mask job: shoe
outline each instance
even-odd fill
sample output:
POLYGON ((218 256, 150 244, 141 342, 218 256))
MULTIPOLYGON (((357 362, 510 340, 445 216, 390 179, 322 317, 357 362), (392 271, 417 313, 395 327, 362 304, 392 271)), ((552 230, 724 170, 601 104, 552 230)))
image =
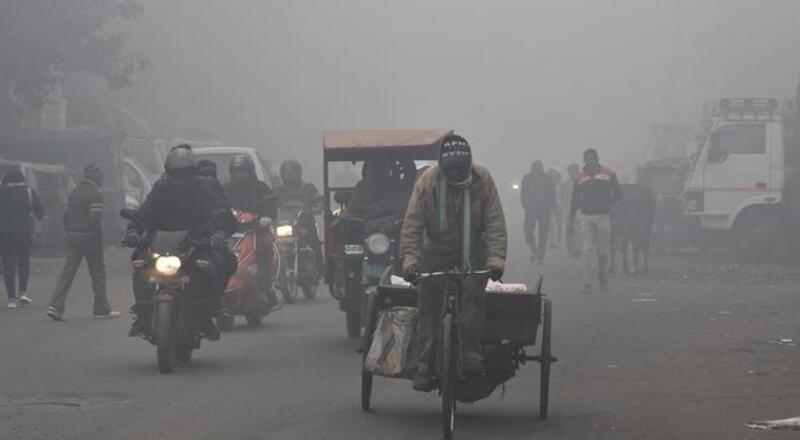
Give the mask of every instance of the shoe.
POLYGON ((7 308, 10 309, 16 309, 19 307, 16 299, 9 299, 7 304, 7 308))
POLYGON ((212 319, 209 318, 204 321, 200 328, 205 337, 211 341, 216 341, 220 340, 221 336, 220 332, 217 327, 214 323, 212 319))
POLYGON ((582 292, 581 293, 589 295, 593 293, 593 288, 592 284, 588 283, 586 283, 583 288, 582 292))
POLYGON ((27 293, 21 292, 19 299, 19 303, 22 305, 28 305, 32 303, 32 299, 26 294, 27 293))
POLYGON ((415 373, 413 380, 413 389, 417 391, 426 392, 431 392, 434 388, 434 384, 430 377, 426 374, 415 373))
POLYGON ((142 318, 136 317, 133 322, 130 330, 129 331, 129 337, 140 337, 144 336, 149 329, 150 325, 150 321, 142 318))
POLYGON ((48 309, 46 313, 46 316, 50 318, 54 321, 62 321, 64 320, 63 313, 53 307, 48 307, 48 309))
POLYGON ((105 314, 94 314, 93 317, 95 319, 102 319, 115 318, 120 316, 120 312, 112 310, 105 314))

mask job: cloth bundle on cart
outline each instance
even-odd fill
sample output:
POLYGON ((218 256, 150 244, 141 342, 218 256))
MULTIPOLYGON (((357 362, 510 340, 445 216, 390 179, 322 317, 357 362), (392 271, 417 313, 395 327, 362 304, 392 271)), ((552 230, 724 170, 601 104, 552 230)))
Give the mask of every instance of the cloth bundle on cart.
POLYGON ((373 337, 373 341, 365 360, 365 368, 371 373, 385 377, 402 378, 412 378, 415 368, 415 359, 416 331, 418 312, 415 307, 406 307, 396 306, 379 312, 376 329, 373 337))

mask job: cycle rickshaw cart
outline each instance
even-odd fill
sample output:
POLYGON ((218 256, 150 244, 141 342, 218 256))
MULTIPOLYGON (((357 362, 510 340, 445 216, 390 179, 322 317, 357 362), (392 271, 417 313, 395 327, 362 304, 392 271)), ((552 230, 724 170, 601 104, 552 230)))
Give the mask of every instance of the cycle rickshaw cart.
MULTIPOLYGON (((515 376, 520 367, 529 362, 536 362, 540 364, 539 391, 539 417, 547 419, 551 363, 558 361, 551 353, 552 304, 542 292, 543 278, 539 278, 534 291, 528 291, 526 287, 514 293, 486 290, 486 311, 483 335, 484 372, 477 376, 462 373, 459 323, 459 299, 461 294, 460 279, 465 276, 486 276, 487 271, 466 273, 454 271, 426 274, 422 276, 441 276, 449 279, 443 292, 441 325, 434 340, 434 375, 442 402, 442 425, 445 440, 452 439, 455 426, 455 415, 458 402, 471 403, 490 396, 497 388, 515 376), (527 350, 536 344, 539 335, 539 352, 533 356, 527 350)), ((367 368, 369 353, 383 350, 381 356, 385 359, 390 348, 372 347, 382 312, 402 309, 409 310, 417 306, 417 289, 411 286, 391 284, 391 276, 387 271, 380 285, 368 293, 362 363, 361 401, 364 412, 370 410, 374 373, 367 368)), ((414 340, 408 350, 402 374, 389 377, 410 379, 414 369, 414 340)))
MULTIPOLYGON (((371 221, 355 218, 348 214, 348 201, 358 182, 362 179, 361 168, 368 160, 382 159, 394 162, 398 171, 403 163, 419 168, 432 163, 437 159, 439 145, 444 137, 454 132, 448 129, 433 130, 385 130, 329 131, 324 133, 323 140, 324 220, 326 273, 325 277, 331 294, 339 303, 339 308, 346 313, 347 332, 349 337, 357 339, 361 334, 365 304, 364 295, 366 288, 377 285, 387 266, 398 266, 397 249, 399 242, 399 224, 374 226, 371 221)), ((413 187, 413 180, 406 183, 413 187)))

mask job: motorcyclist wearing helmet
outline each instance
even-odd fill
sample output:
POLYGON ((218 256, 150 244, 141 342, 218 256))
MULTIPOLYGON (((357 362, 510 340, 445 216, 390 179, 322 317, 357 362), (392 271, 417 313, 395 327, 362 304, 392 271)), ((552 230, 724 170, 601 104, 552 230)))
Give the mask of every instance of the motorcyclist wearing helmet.
MULTIPOLYGON (((255 170, 255 165, 249 155, 243 154, 237 154, 229 161, 229 169, 230 181, 224 185, 224 191, 232 208, 238 210, 252 213, 260 217, 268 217, 272 219, 276 218, 276 209, 272 192, 268 184, 258 179, 255 170)), ((277 298, 273 290, 271 277, 272 269, 273 247, 271 241, 264 231, 257 233, 256 260, 258 268, 258 278, 259 290, 263 296, 268 310, 272 310, 277 303, 277 298)))
POLYGON ((153 292, 145 274, 147 268, 137 263, 146 261, 144 255, 147 251, 145 233, 153 231, 187 231, 191 237, 210 243, 210 248, 197 250, 198 258, 212 262, 207 268, 193 268, 191 279, 194 289, 204 297, 203 306, 204 315, 200 327, 209 340, 219 340, 219 333, 211 318, 214 313, 222 293, 220 277, 224 277, 231 270, 213 249, 225 247, 225 239, 236 230, 236 222, 232 215, 230 207, 211 179, 198 175, 195 157, 188 145, 182 145, 170 150, 164 165, 165 173, 155 184, 137 213, 138 219, 152 231, 144 231, 144 225, 131 221, 124 241, 125 245, 136 248, 132 257, 135 269, 133 276, 135 304, 132 308, 136 318, 130 331, 130 336, 141 336, 148 330, 153 308, 152 298, 153 292))
POLYGON ((319 207, 321 196, 314 184, 303 180, 303 167, 297 160, 287 160, 280 165, 281 186, 276 187, 277 203, 278 207, 285 207, 290 204, 299 204, 308 215, 304 216, 306 223, 302 225, 307 233, 301 237, 302 242, 314 249, 318 274, 322 274, 324 269, 322 249, 313 212, 315 208, 319 207))
POLYGON ((413 160, 402 160, 398 161, 384 158, 366 160, 362 169, 362 179, 356 186, 347 204, 347 215, 364 218, 370 220, 393 216, 402 217, 405 213, 416 178, 416 168, 413 160))

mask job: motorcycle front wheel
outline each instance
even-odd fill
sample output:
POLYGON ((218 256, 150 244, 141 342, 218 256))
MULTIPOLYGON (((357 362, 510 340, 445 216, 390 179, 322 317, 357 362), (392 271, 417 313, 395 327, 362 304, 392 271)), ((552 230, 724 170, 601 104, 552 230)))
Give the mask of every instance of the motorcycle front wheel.
POLYGON ((172 372, 175 358, 175 351, 176 331, 174 323, 174 315, 173 310, 176 304, 171 301, 161 301, 156 303, 155 317, 156 321, 155 329, 156 333, 157 359, 159 371, 163 374, 168 374, 172 372))

